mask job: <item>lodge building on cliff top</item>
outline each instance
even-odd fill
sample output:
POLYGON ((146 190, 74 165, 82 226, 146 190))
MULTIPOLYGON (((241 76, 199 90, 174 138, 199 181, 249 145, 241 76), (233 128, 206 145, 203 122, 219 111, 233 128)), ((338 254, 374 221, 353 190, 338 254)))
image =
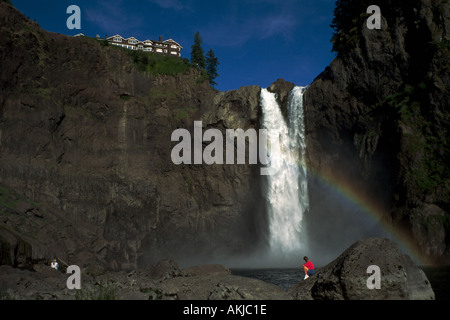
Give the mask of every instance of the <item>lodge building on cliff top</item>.
MULTIPOLYGON (((149 40, 141 41, 133 37, 125 38, 117 34, 109 37, 107 35, 104 39, 112 45, 120 46, 132 50, 138 50, 146 52, 153 52, 159 54, 181 57, 182 46, 172 39, 164 40, 164 42, 160 36, 159 41, 153 40, 149 40)), ((79 34, 75 36, 84 36, 83 34, 79 34)), ((99 39, 99 36, 96 37, 99 39)))

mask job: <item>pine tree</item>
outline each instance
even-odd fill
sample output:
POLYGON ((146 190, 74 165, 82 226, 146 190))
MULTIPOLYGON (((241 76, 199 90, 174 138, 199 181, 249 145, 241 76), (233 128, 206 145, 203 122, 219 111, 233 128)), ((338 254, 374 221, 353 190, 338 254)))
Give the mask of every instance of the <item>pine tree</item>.
POLYGON ((214 86, 218 84, 214 81, 219 75, 217 71, 219 63, 218 59, 215 55, 213 49, 210 49, 207 54, 206 59, 206 70, 208 74, 210 86, 214 86))
POLYGON ((205 69, 206 65, 205 57, 203 48, 201 46, 203 42, 199 32, 196 32, 194 36, 194 43, 191 47, 191 62, 192 64, 197 66, 201 69, 205 69))
POLYGON ((336 0, 336 3, 334 11, 334 17, 330 25, 334 31, 331 41, 333 45, 332 51, 339 53, 342 53, 354 45, 354 41, 357 39, 363 25, 363 21, 365 17, 361 15, 366 13, 367 4, 370 1, 352 0, 336 0))

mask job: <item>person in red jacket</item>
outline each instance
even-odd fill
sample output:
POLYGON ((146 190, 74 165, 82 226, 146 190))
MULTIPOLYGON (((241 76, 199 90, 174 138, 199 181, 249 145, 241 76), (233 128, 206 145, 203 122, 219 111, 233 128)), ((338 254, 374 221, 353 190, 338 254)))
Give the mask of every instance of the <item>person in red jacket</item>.
POLYGON ((305 275, 304 280, 306 280, 310 276, 316 273, 315 272, 315 271, 313 263, 311 262, 307 256, 306 256, 303 258, 305 261, 304 265, 303 263, 304 272, 305 270, 305 275))

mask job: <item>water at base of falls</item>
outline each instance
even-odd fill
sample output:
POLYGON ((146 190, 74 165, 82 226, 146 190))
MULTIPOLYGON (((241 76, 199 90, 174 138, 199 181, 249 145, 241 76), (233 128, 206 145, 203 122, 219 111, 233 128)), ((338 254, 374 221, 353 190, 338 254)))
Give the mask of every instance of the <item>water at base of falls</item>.
POLYGON ((306 145, 305 140, 303 109, 303 97, 304 87, 296 87, 289 93, 287 109, 287 118, 284 117, 277 101, 275 93, 270 92, 266 89, 261 89, 262 127, 268 130, 268 137, 271 145, 275 141, 280 144, 278 148, 269 148, 270 165, 274 173, 267 176, 267 192, 266 196, 269 228, 269 255, 281 263, 281 260, 293 260, 300 262, 301 251, 304 247, 304 239, 302 239, 302 222, 304 214, 308 209, 307 174, 304 159, 306 145))

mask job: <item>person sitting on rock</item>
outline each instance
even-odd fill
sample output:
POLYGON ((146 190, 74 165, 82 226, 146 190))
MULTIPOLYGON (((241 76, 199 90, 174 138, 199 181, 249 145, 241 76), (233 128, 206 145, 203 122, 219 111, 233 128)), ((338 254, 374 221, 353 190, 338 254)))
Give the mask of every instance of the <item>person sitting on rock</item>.
POLYGON ((315 271, 313 263, 311 262, 307 256, 304 256, 305 264, 304 262, 303 266, 305 273, 304 281, 305 280, 310 276, 316 273, 315 272, 315 271))
POLYGON ((53 261, 51 263, 51 267, 57 270, 58 270, 59 265, 57 261, 55 260, 57 259, 53 259, 53 261))

